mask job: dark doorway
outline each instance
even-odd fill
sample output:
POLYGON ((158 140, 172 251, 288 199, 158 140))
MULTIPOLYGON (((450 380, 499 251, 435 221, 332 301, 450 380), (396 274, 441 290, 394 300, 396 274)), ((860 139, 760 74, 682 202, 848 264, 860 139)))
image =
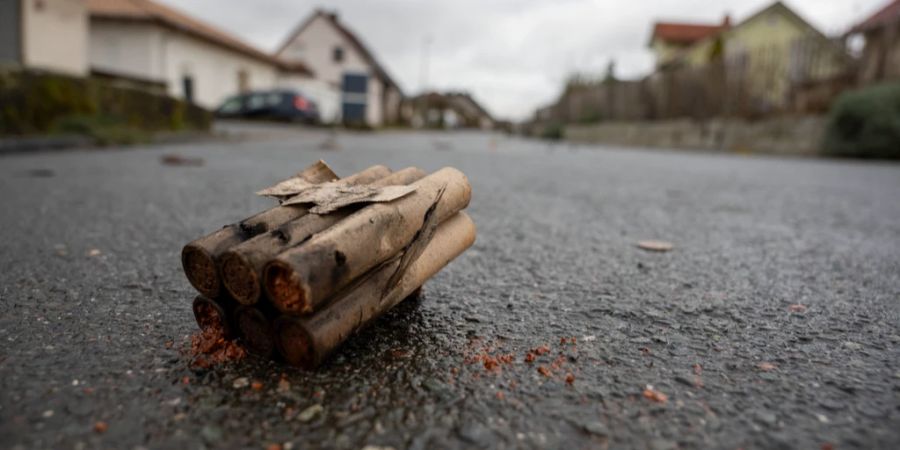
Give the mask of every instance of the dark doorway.
POLYGON ((185 100, 189 103, 194 103, 194 84, 192 76, 185 75, 182 79, 182 84, 183 96, 185 100))

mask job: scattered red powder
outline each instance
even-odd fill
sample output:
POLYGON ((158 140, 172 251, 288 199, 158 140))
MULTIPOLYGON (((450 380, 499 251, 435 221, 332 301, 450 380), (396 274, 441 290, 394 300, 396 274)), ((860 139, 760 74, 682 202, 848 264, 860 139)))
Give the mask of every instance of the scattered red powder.
POLYGON ((191 336, 191 344, 189 352, 192 359, 192 366, 206 369, 218 365, 238 361, 242 359, 246 356, 246 351, 235 342, 225 339, 222 330, 217 327, 209 327, 191 336))
POLYGON ((566 378, 565 380, 568 385, 572 385, 573 384, 575 380, 575 376, 570 372, 571 373, 567 373, 566 378))
POLYGON ((486 355, 483 359, 483 363, 485 370, 490 371, 500 371, 500 364, 497 359, 486 355))
POLYGON ((497 391, 496 396, 497 399, 500 400, 504 400, 505 398, 505 394, 501 391, 497 391))
POLYGON ((528 352, 525 357, 525 359, 524 359, 526 363, 533 363, 536 358, 534 353, 530 352, 528 352))
MULTIPOLYGON (((514 362, 515 358, 515 354, 503 354, 494 356, 489 353, 491 350, 486 347, 473 356, 466 358, 465 362, 469 364, 481 363, 486 371, 498 373, 502 371, 502 365, 510 364, 514 362)), ((455 373, 454 374, 458 373, 458 369, 455 373)))
POLYGON ((550 348, 546 345, 542 345, 538 347, 531 350, 531 352, 539 356, 549 352, 550 348))
POLYGON ((542 365, 537 368, 538 372, 542 375, 546 377, 550 377, 552 376, 552 372, 546 367, 542 365))
POLYGON ((551 369, 554 370, 559 370, 562 366, 565 363, 566 359, 565 355, 559 355, 551 364, 551 369))

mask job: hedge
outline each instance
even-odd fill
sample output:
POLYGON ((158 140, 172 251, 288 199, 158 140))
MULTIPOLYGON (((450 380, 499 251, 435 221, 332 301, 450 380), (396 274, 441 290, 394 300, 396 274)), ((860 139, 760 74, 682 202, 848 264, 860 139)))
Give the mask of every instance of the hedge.
POLYGON ((0 71, 0 135, 23 135, 42 134, 56 131, 77 132, 78 125, 73 128, 73 123, 80 123, 82 127, 103 126, 110 125, 122 129, 130 129, 146 132, 183 129, 206 130, 210 127, 211 115, 208 111, 180 100, 137 89, 113 85, 110 81, 96 78, 81 78, 45 72, 13 69, 0 71))
POLYGON ((894 82, 864 88, 844 93, 833 104, 830 112, 823 145, 823 153, 832 156, 871 158, 887 158, 896 159, 900 158, 900 82, 894 82))

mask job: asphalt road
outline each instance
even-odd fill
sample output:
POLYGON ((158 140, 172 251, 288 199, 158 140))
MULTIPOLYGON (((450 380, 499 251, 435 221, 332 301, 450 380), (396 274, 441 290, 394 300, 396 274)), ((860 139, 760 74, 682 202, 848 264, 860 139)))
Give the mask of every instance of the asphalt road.
POLYGON ((341 134, 329 145, 324 131, 256 133, 248 139, 164 147, 31 154, 0 157, 0 448, 263 448, 280 442, 286 448, 646 448, 898 448, 900 435, 900 165, 889 164, 569 146, 480 134, 341 134), (181 272, 179 254, 183 243, 270 205, 253 192, 322 157, 343 175, 376 163, 433 170, 449 164, 467 172, 475 190, 469 211, 479 228, 477 244, 427 284, 425 298, 401 305, 353 339, 324 368, 312 373, 254 360, 206 371, 192 370, 182 350, 196 327, 189 308, 194 293, 181 272), (669 253, 650 253, 634 245, 641 239, 663 239, 675 245, 669 253), (203 166, 167 166, 159 161, 165 153, 204 159, 203 166), (544 344, 550 350, 528 363, 525 355, 544 344), (489 370, 483 362, 498 356, 499 370, 489 370), (244 385, 244 379, 263 383, 260 390, 244 385))

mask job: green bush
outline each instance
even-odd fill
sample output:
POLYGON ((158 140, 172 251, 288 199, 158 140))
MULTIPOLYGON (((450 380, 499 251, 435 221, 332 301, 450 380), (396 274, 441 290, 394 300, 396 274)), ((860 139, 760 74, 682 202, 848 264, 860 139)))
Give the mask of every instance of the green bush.
POLYGON ((562 124, 554 121, 544 124, 540 130, 539 135, 540 138, 550 140, 561 140, 564 136, 564 128, 562 124))
POLYGON ((117 86, 108 80, 92 78, 80 78, 44 72, 16 70, 0 71, 0 135, 25 135, 52 132, 66 132, 86 134, 108 143, 128 142, 137 135, 155 131, 191 129, 205 130, 210 126, 211 114, 204 109, 167 96, 156 94, 139 89, 117 86))
POLYGON ((826 130, 823 148, 826 155, 868 158, 900 158, 900 83, 894 83, 878 85, 844 93, 832 105, 826 130))

